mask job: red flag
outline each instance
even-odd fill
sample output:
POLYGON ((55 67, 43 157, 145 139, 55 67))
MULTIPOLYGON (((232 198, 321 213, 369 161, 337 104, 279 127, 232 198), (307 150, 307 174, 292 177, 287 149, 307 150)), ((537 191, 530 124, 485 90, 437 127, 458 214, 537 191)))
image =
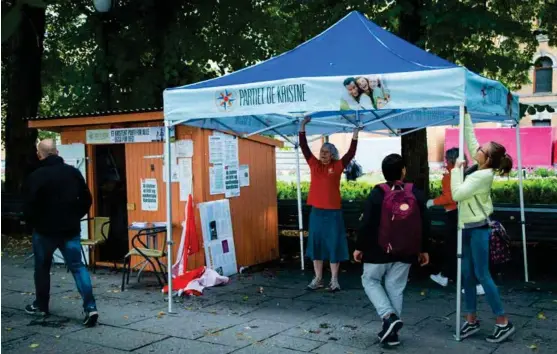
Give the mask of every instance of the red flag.
POLYGON ((195 210, 192 196, 191 193, 188 197, 188 201, 186 205, 185 214, 185 222, 181 224, 183 225, 181 239, 176 261, 172 268, 172 274, 174 278, 186 274, 188 256, 193 254, 199 251, 199 242, 195 222, 195 210))
POLYGON ((195 212, 193 204, 193 199, 191 193, 188 198, 187 208, 186 215, 186 242, 188 253, 190 255, 197 253, 199 250, 199 241, 195 221, 195 212))

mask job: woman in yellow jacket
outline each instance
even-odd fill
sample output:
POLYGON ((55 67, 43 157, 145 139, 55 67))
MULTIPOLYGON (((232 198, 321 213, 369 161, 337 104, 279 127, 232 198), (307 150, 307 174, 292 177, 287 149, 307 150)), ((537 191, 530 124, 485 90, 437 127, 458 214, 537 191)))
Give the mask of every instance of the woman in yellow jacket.
POLYGON ((476 299, 476 278, 484 288, 487 301, 496 317, 496 323, 494 333, 486 338, 487 342, 496 343, 502 342, 515 332, 515 328, 506 315, 504 311, 499 292, 489 272, 489 249, 490 229, 485 216, 493 214, 493 206, 491 198, 491 189, 495 174, 503 175, 509 173, 512 167, 512 160, 502 145, 491 141, 480 146, 475 135, 470 115, 466 113, 464 119, 464 135, 470 154, 476 163, 467 173, 465 180, 461 181, 461 170, 464 163, 460 160, 451 172, 451 188, 453 200, 459 203, 459 227, 462 231, 462 275, 465 292, 464 299, 466 319, 461 329, 461 338, 466 338, 478 332, 481 327, 476 315, 477 306, 476 299))

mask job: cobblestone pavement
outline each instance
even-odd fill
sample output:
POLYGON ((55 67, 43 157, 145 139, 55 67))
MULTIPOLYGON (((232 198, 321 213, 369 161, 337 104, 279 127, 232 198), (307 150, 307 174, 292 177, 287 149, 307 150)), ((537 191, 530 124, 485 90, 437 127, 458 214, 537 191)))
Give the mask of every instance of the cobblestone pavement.
POLYGON ((441 289, 428 281, 410 281, 406 294, 403 315, 405 325, 401 333, 402 345, 395 349, 384 349, 377 344, 376 335, 381 324, 360 285, 357 272, 343 273, 341 280, 344 290, 333 295, 325 291, 309 292, 303 290, 312 275, 298 270, 267 271, 234 277, 229 285, 205 290, 204 296, 179 300, 173 314, 168 314, 165 299, 152 278, 145 276, 139 284, 135 277, 130 278, 129 289, 120 293, 121 274, 100 270, 92 278, 100 315, 99 325, 91 329, 82 328, 81 302, 70 273, 59 267, 52 267, 51 316, 44 323, 24 314, 23 307, 34 299, 32 260, 24 264, 23 257, 14 258, 2 256, 1 307, 2 353, 200 353, 320 353, 351 354, 392 352, 407 353, 468 353, 472 350, 478 353, 557 353, 557 298, 555 282, 525 285, 517 283, 500 286, 505 306, 518 330, 511 341, 498 345, 489 344, 483 338, 491 332, 493 319, 484 298, 480 297, 479 312, 483 327, 479 335, 459 343, 453 339, 455 320, 455 301, 454 288, 441 289))

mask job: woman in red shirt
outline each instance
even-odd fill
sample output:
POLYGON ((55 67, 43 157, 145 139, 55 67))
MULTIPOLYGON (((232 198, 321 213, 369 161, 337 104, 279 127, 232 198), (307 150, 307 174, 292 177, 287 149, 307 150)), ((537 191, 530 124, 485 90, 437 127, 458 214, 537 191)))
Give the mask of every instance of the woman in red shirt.
POLYGON ((321 148, 318 160, 312 153, 307 142, 305 131, 305 126, 311 119, 306 117, 301 124, 299 135, 299 143, 303 154, 310 168, 311 180, 307 203, 312 207, 309 224, 309 237, 306 254, 313 261, 315 276, 307 288, 315 290, 323 287, 322 274, 324 260, 329 260, 332 274, 329 290, 334 291, 341 290, 338 282, 339 262, 349 260, 346 234, 341 207, 340 182, 343 171, 355 155, 356 151, 359 128, 354 129, 353 138, 348 152, 340 160, 338 151, 333 144, 325 143, 321 148))

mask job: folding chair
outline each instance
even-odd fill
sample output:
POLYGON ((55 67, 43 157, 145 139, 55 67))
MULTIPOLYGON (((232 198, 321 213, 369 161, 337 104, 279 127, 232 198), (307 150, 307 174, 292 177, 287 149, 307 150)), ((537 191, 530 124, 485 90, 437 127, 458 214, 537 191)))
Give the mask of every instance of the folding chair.
POLYGON ((123 292, 125 288, 125 284, 129 284, 129 279, 131 271, 131 260, 132 256, 141 256, 144 260, 150 264, 157 279, 162 288, 165 284, 166 278, 166 273, 163 265, 159 259, 166 257, 165 249, 166 247, 166 227, 142 228, 132 239, 132 248, 124 258, 124 269, 121 289, 123 292), (163 238, 162 248, 158 248, 157 241, 160 234, 163 238), (159 270, 157 270, 157 263, 159 270))
MULTIPOLYGON (((93 220, 93 239, 81 239, 81 245, 93 250, 96 246, 100 246, 108 241, 108 235, 110 228, 110 218, 106 217, 95 217, 88 220, 93 220)), ((96 273, 96 262, 90 260, 88 264, 92 264, 93 273, 96 273)), ((85 254, 83 254, 84 256, 85 265, 88 266, 86 261, 85 254)), ((116 270, 116 262, 114 262, 114 267, 116 270)), ((82 247, 82 252, 84 252, 83 249, 82 247)))

